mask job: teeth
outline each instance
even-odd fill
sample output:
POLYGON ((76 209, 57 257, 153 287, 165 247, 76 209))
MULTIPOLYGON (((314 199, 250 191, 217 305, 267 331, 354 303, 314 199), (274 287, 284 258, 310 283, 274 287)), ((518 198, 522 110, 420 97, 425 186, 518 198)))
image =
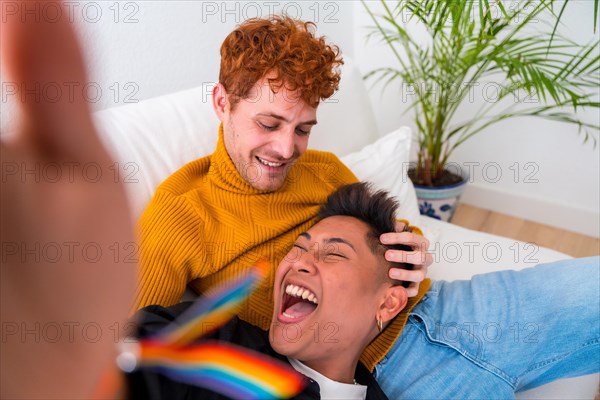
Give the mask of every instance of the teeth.
POLYGON ((300 287, 292 284, 288 284, 285 289, 285 292, 289 295, 295 297, 304 299, 314 303, 314 304, 318 304, 318 301, 316 295, 305 288, 300 287))
POLYGON ((264 160, 262 158, 258 157, 257 157, 262 164, 272 167, 279 167, 283 165, 283 163, 275 163, 264 160))

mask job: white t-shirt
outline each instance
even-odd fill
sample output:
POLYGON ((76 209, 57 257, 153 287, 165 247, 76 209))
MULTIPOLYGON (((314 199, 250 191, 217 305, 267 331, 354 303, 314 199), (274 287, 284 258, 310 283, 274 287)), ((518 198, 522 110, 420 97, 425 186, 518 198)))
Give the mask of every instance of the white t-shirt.
POLYGON ((320 388, 320 395, 323 400, 327 399, 350 400, 366 400, 367 386, 361 385, 356 383, 354 384, 341 383, 330 379, 305 365, 296 359, 288 358, 289 362, 295 370, 312 379, 318 383, 320 388))

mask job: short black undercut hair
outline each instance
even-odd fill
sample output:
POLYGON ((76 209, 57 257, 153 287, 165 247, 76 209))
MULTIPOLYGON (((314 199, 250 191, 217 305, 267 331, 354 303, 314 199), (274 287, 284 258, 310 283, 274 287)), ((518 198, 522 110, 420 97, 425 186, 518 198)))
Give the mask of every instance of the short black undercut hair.
MULTIPOLYGON (((367 238, 367 242, 374 255, 380 258, 390 268, 412 269, 412 264, 391 262, 387 261, 384 256, 386 250, 390 249, 412 251, 412 248, 406 245, 385 245, 380 242, 379 238, 381 234, 395 231, 396 214, 399 206, 398 202, 383 190, 374 191, 368 182, 358 182, 341 187, 329 196, 325 204, 321 206, 317 217, 319 221, 332 216, 347 216, 356 218, 369 226, 369 232, 367 238)), ((389 279, 396 285, 407 287, 410 282, 393 280, 389 279)))

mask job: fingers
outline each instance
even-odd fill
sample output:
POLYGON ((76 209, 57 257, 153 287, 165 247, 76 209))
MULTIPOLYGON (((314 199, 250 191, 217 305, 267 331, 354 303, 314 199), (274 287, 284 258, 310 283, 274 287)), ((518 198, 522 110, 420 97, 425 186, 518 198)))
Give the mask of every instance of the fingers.
MULTIPOLYGON (((51 157, 57 154, 67 154, 74 157, 87 158, 105 156, 93 129, 89 108, 80 90, 73 90, 66 94, 61 92, 53 101, 41 101, 36 92, 44 88, 82 87, 86 82, 86 75, 82 55, 71 24, 66 18, 50 21, 46 18, 37 18, 31 15, 24 17, 19 13, 5 15, 2 22, 1 43, 2 59, 5 64, 9 78, 17 88, 17 93, 22 113, 18 141, 46 156, 51 157)), ((34 2, 27 2, 27 7, 34 8, 34 2)), ((61 3, 64 13, 68 12, 61 3)))
POLYGON ((406 263, 414 265, 420 265, 428 267, 433 263, 433 258, 431 254, 427 252, 425 248, 411 251, 397 250, 387 250, 385 254, 385 258, 387 261, 401 263, 406 263))
POLYGON ((407 294, 408 297, 412 297, 417 296, 419 288, 419 283, 414 282, 410 284, 408 288, 406 288, 407 294))
POLYGON ((391 279, 410 282, 418 285, 421 282, 426 278, 426 269, 420 266, 416 267, 418 268, 412 270, 408 270, 400 268, 390 268, 389 272, 389 276, 391 279))
POLYGON ((407 225, 404 221, 398 220, 396 220, 395 225, 395 232, 403 232, 407 226, 407 225))
MULTIPOLYGON (((3 178, 0 184, 0 231, 3 243, 10 244, 13 256, 2 257, 1 302, 1 323, 19 321, 29 328, 49 320, 58 325, 81 326, 92 320, 103 333, 124 323, 132 297, 136 266, 121 256, 111 256, 111 249, 123 249, 134 240, 124 189, 110 174, 100 174, 99 180, 87 180, 81 170, 89 163, 109 167, 110 162, 93 129, 90 112, 81 90, 49 100, 49 96, 39 96, 39 88, 74 87, 87 83, 82 57, 72 27, 66 18, 50 21, 42 17, 18 13, 2 15, 0 38, 3 65, 8 69, 3 78, 11 80, 18 90, 17 97, 22 114, 16 137, 0 141, 3 178), (58 179, 45 179, 22 171, 40 171, 46 164, 64 168, 57 173, 58 179), (89 245, 98 250, 92 258, 79 250, 89 245), (49 255, 44 251, 48 247, 59 250, 49 255)), ((2 393, 10 393, 10 398, 90 398, 90 392, 104 368, 113 365, 114 337, 104 334, 91 342, 81 335, 70 337, 61 334, 56 340, 34 340, 14 336, 0 354, 2 365, 10 365, 10 381, 2 374, 2 393)), ((40 9, 41 2, 13 2, 30 10, 40 9)))
POLYGON ((419 247, 423 247, 427 249, 429 245, 429 241, 423 236, 410 232, 388 232, 390 233, 385 233, 380 236, 380 241, 384 244, 402 244, 410 246, 414 248, 419 247))
MULTIPOLYGON (((406 251, 400 250, 387 250, 385 253, 386 260, 392 262, 413 264, 413 269, 409 270, 398 268, 391 268, 389 272, 389 277, 395 280, 411 282, 407 290, 408 297, 412 297, 418 295, 419 284, 426 278, 428 267, 433 263, 433 257, 428 251, 429 245, 429 241, 423 236, 410 232, 399 232, 385 233, 379 237, 383 244, 390 245, 398 244, 410 246, 413 250, 406 251)), ((405 225, 400 222, 396 224, 396 229, 403 229, 405 225)))
POLYGON ((386 251, 386 260, 393 262, 400 262, 409 263, 415 265, 421 265, 430 266, 433 260, 432 257, 428 252, 429 242, 424 236, 409 232, 392 232, 383 234, 379 237, 382 243, 388 245, 393 245, 397 244, 406 245, 412 248, 414 250, 412 251, 390 250, 386 251))
POLYGON ((422 266, 417 266, 414 270, 409 270, 398 268, 391 268, 389 271, 389 275, 390 279, 402 281, 411 282, 409 286, 406 288, 408 297, 415 297, 418 293, 420 283, 426 278, 427 268, 422 266))

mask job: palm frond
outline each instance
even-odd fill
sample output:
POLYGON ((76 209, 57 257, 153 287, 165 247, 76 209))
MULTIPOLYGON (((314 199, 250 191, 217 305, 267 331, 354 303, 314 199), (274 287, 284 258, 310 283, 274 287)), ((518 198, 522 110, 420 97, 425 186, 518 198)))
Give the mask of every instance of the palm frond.
MULTIPOLYGON (((526 0, 515 9, 506 9, 501 2, 484 0, 400 0, 392 7, 384 0, 380 2, 381 13, 376 15, 363 0, 363 4, 374 24, 367 38, 376 37, 389 48, 400 66, 398 69, 382 68, 371 71, 366 77, 386 86, 399 81, 413 96, 405 109, 414 111, 414 120, 418 130, 419 161, 443 165, 456 147, 490 125, 511 118, 530 116, 554 120, 575 125, 595 144, 598 126, 581 121, 576 112, 582 108, 600 108, 592 95, 600 85, 600 57, 596 50, 600 45, 597 40, 585 45, 575 43, 559 34, 556 28, 565 10, 564 5, 556 15, 552 9, 553 0, 526 0), (455 117, 460 107, 465 104, 474 82, 494 81, 499 89, 497 102, 489 102, 474 110, 472 118, 464 123, 455 123, 455 117), (403 21, 408 14, 408 21, 425 27, 428 37, 428 44, 416 43, 403 21), (538 32, 534 35, 525 33, 530 25, 544 20, 550 18, 549 31, 538 32), (523 92, 541 104, 533 108, 526 108, 520 98, 523 92), (492 13, 492 7, 498 7, 500 12, 492 13), (510 102, 510 96, 520 100, 510 102), (500 110, 502 104, 511 106, 500 110)), ((596 14, 599 0, 594 0, 596 14)))

